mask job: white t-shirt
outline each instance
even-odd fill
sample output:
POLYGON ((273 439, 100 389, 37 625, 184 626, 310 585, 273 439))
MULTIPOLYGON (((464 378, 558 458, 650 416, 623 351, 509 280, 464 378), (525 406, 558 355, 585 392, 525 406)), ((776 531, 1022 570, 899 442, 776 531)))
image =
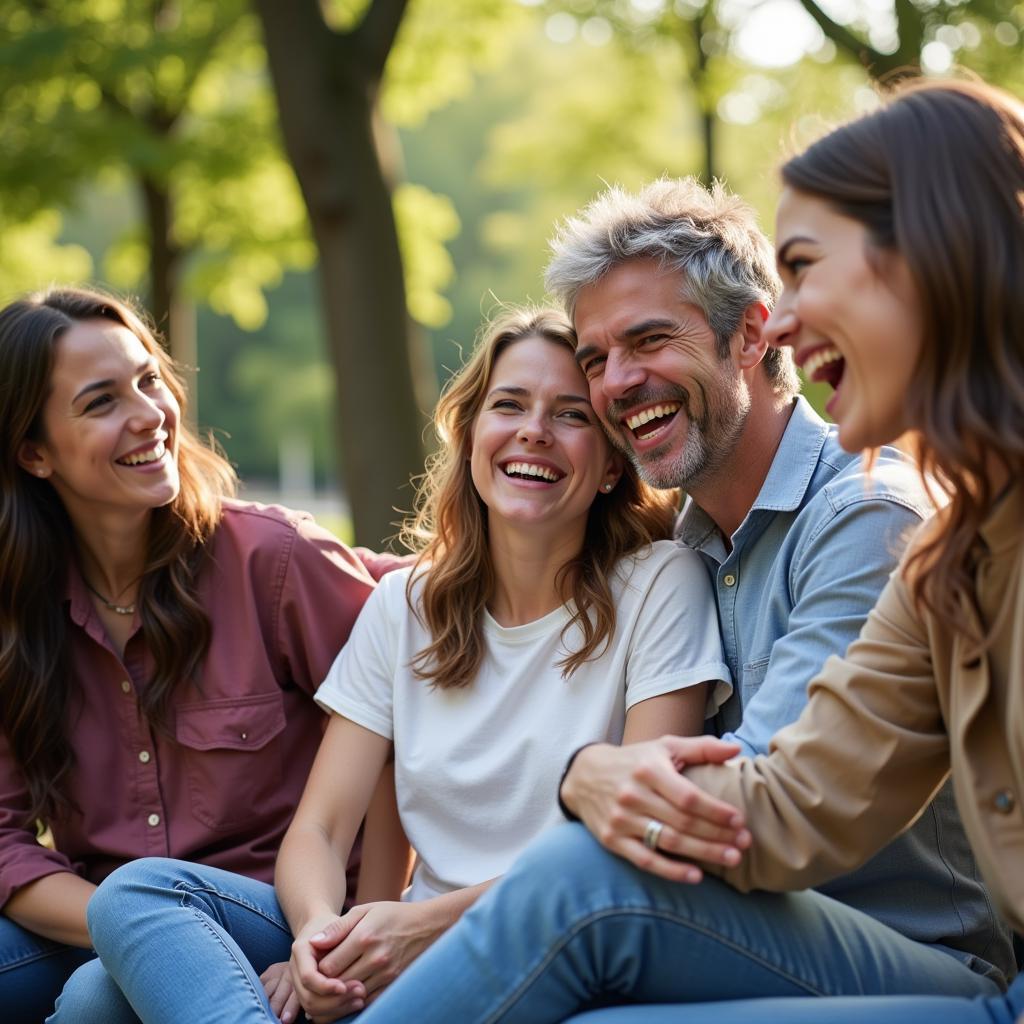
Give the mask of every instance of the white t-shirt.
MULTIPOLYGON (((560 633, 572 614, 563 606, 533 623, 504 628, 485 612, 486 653, 476 680, 466 688, 442 689, 414 676, 408 664, 429 642, 429 634, 407 605, 406 586, 411 568, 386 575, 363 608, 351 635, 315 696, 319 704, 394 742, 397 801, 402 824, 419 860, 406 899, 418 900, 473 885, 504 873, 534 837, 560 819, 555 791, 569 753, 589 741, 621 742, 626 710, 639 701, 709 680, 718 680, 708 699, 709 716, 731 692, 708 575, 697 554, 666 540, 620 561, 612 582, 617 611, 616 629, 606 652, 564 679, 557 665, 566 652, 560 633)), ((580 649, 577 626, 565 634, 569 651, 580 649)))

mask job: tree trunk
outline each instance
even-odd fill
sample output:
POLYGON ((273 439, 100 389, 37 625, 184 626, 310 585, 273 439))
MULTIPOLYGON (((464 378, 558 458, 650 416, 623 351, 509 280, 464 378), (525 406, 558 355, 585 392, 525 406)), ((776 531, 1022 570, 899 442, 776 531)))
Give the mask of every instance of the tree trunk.
POLYGON ((424 415, 417 407, 410 359, 411 331, 389 185, 384 176, 374 140, 372 116, 382 59, 360 47, 354 33, 336 34, 325 25, 315 0, 254 0, 263 25, 271 75, 275 85, 285 146, 301 186, 319 252, 321 285, 329 350, 337 381, 337 436, 342 475, 353 513, 356 541, 377 547, 395 532, 397 508, 411 508, 410 476, 422 472, 424 415))
POLYGON ((180 276, 185 253, 173 240, 171 228, 173 215, 171 198, 167 186, 143 176, 139 181, 150 245, 150 282, 148 308, 158 329, 164 337, 166 346, 179 368, 190 399, 187 419, 193 427, 196 423, 198 394, 196 377, 197 349, 194 306, 180 295, 180 276))

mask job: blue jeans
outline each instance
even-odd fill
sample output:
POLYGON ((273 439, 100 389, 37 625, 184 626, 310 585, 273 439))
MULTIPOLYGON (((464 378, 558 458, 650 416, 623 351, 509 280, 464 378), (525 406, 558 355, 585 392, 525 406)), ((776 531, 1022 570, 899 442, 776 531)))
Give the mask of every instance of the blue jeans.
POLYGON ((148 1024, 210 1024, 277 1023, 258 977, 269 964, 289 959, 292 937, 271 885, 215 868, 171 859, 145 858, 121 866, 104 881, 88 904, 88 924, 101 964, 80 969, 66 985, 51 1021, 55 1024, 131 1024, 140 1018, 148 1024))
POLYGON ((91 950, 82 949, 51 941, 23 928, 6 916, 0 915, 0 1016, 6 1024, 39 1024, 53 1008, 54 1002, 66 980, 80 965, 94 956, 91 950))
POLYGON ((593 1011, 570 1018, 571 1024, 863 1024, 866 1020, 874 1024, 1013 1024, 1024 1017, 1024 974, 1015 981, 1007 993, 995 996, 977 996, 973 998, 922 995, 914 996, 890 996, 846 997, 810 1000, 802 998, 762 999, 712 1002, 680 1006, 630 1006, 593 1011))
MULTIPOLYGON (((626 1003, 694 1003, 767 997, 926 994, 965 998, 999 995, 999 986, 944 950, 911 941, 870 917, 814 891, 785 894, 741 894, 714 878, 695 886, 669 883, 637 870, 601 847, 580 824, 553 828, 532 845, 508 873, 360 1017, 360 1024, 467 1021, 476 1024, 539 1024, 563 1020, 588 1009, 626 1003)), ((633 1007, 625 1019, 646 1020, 655 1011, 692 1024, 691 1010, 633 1007)))

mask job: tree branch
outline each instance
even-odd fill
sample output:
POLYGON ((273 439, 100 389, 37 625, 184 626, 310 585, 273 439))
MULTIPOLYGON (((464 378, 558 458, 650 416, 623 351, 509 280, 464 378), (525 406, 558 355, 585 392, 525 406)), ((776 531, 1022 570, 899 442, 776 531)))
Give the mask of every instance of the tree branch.
POLYGON ((379 79, 383 73, 385 64, 396 37, 408 4, 408 0, 373 0, 360 23, 351 33, 364 66, 374 77, 379 79))
POLYGON ((814 0, 800 0, 801 5, 815 21, 830 40, 839 48, 845 51, 869 69, 875 64, 885 60, 884 56, 844 26, 835 21, 824 12, 814 0))

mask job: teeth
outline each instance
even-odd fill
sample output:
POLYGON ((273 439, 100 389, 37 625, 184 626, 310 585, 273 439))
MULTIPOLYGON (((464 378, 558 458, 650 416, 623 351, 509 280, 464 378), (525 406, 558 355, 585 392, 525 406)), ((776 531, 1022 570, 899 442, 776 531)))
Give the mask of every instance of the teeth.
POLYGON ((804 372, 808 379, 813 379, 818 370, 830 363, 838 361, 843 358, 840 352, 835 347, 828 347, 817 351, 810 356, 803 365, 804 372))
POLYGON ((163 442, 159 442, 154 448, 148 451, 129 455, 117 460, 120 464, 132 466, 154 462, 161 458, 165 452, 165 446, 163 442))
POLYGON ((634 430, 640 426, 654 419, 670 415, 676 412, 680 407, 680 403, 667 403, 648 408, 627 418, 626 423, 629 428, 634 430))
POLYGON ((505 473, 539 478, 551 482, 557 482, 560 478, 559 474, 552 470, 546 467, 530 463, 520 462, 507 463, 504 469, 505 473))

